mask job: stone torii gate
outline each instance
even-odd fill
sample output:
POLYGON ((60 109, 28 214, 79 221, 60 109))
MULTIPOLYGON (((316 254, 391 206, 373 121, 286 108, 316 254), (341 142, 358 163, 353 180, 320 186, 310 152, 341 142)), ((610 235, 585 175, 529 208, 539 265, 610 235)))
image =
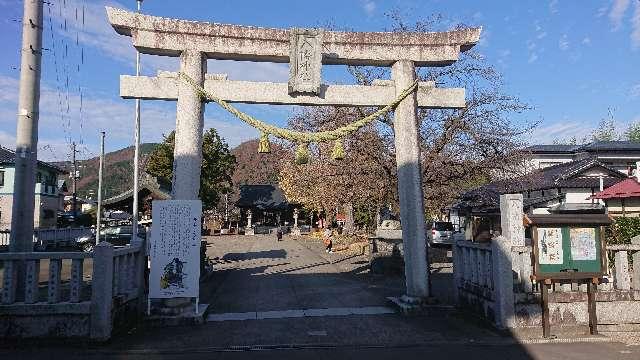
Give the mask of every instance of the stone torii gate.
MULTIPOLYGON (((180 71, 220 99, 233 103, 382 107, 388 104, 416 81, 416 66, 447 66, 458 60, 460 53, 469 49, 478 42, 481 29, 469 29, 445 32, 418 33, 362 32, 340 32, 317 29, 276 29, 189 21, 144 15, 107 7, 108 19, 118 34, 130 36, 137 50, 145 54, 180 57, 180 71), (288 83, 276 83, 227 80, 226 75, 206 74, 206 59, 217 59, 290 63, 290 78, 288 83), (322 65, 358 65, 391 66, 393 80, 376 82, 371 86, 321 84, 321 69, 322 65)), ((420 164, 418 108, 463 108, 465 104, 465 88, 440 89, 432 82, 420 82, 416 91, 400 102, 394 113, 394 126, 399 195, 403 236, 407 301, 418 300, 429 296, 425 222, 420 164)), ((120 95, 125 98, 177 100, 177 110, 172 198, 182 200, 198 199, 203 128, 203 101, 194 87, 180 80, 176 73, 160 72, 157 77, 120 76, 120 95)))

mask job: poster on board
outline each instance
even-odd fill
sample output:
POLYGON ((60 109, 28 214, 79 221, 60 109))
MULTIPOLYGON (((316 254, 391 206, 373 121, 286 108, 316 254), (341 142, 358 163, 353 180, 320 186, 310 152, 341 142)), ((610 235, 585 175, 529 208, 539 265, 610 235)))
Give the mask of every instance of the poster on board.
POLYGON ((573 260, 596 260, 596 255, 597 251, 596 244, 596 236, 594 228, 570 228, 569 230, 571 246, 571 255, 573 260))
POLYGON ((554 265, 563 263, 563 258, 562 235, 561 228, 537 228, 539 263, 542 264, 552 264, 554 265))
POLYGON ((149 298, 199 297, 200 255, 201 231, 201 216, 202 206, 200 200, 163 200, 161 201, 153 201, 152 208, 153 222, 150 243, 150 261, 149 298))

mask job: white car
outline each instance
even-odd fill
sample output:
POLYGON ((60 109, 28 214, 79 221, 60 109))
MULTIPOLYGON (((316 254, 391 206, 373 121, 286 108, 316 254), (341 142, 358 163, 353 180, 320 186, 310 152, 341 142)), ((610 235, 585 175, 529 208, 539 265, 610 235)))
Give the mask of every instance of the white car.
POLYGON ((428 241, 430 245, 451 245, 455 242, 453 238, 454 228, 452 222, 435 221, 427 224, 427 233, 428 241))

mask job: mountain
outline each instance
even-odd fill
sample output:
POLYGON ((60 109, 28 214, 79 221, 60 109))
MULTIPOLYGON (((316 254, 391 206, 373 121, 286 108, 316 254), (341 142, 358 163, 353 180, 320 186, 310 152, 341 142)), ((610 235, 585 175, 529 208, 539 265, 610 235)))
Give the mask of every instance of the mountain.
POLYGON ((240 185, 273 184, 277 184, 280 164, 283 158, 290 157, 286 149, 276 143, 270 143, 271 152, 266 154, 261 154, 257 152, 259 141, 254 139, 242 143, 230 151, 235 156, 237 165, 232 177, 234 188, 240 185))
MULTIPOLYGON (((125 148, 105 154, 105 160, 103 178, 103 198, 108 198, 118 194, 131 188, 133 181, 133 168, 134 146, 125 148)), ((77 160, 77 165, 80 177, 77 182, 77 192, 79 197, 95 199, 98 185, 99 157, 83 160, 77 160)), ((157 144, 155 143, 146 143, 140 145, 141 161, 141 169, 145 168, 147 158, 157 144)), ((71 162, 60 162, 55 164, 71 172, 73 167, 71 162)), ((69 191, 73 191, 70 178, 67 183, 69 191)))

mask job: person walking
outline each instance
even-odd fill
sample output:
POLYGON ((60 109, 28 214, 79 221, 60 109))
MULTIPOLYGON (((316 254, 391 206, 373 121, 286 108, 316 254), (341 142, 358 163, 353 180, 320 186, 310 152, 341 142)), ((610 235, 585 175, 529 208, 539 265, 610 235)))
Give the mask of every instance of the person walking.
POLYGON ((283 236, 283 232, 281 227, 279 226, 277 229, 276 233, 277 241, 281 241, 283 236))
POLYGON ((326 247, 325 251, 328 253, 333 253, 332 248, 332 231, 328 228, 327 227, 324 231, 323 236, 323 242, 326 247))

